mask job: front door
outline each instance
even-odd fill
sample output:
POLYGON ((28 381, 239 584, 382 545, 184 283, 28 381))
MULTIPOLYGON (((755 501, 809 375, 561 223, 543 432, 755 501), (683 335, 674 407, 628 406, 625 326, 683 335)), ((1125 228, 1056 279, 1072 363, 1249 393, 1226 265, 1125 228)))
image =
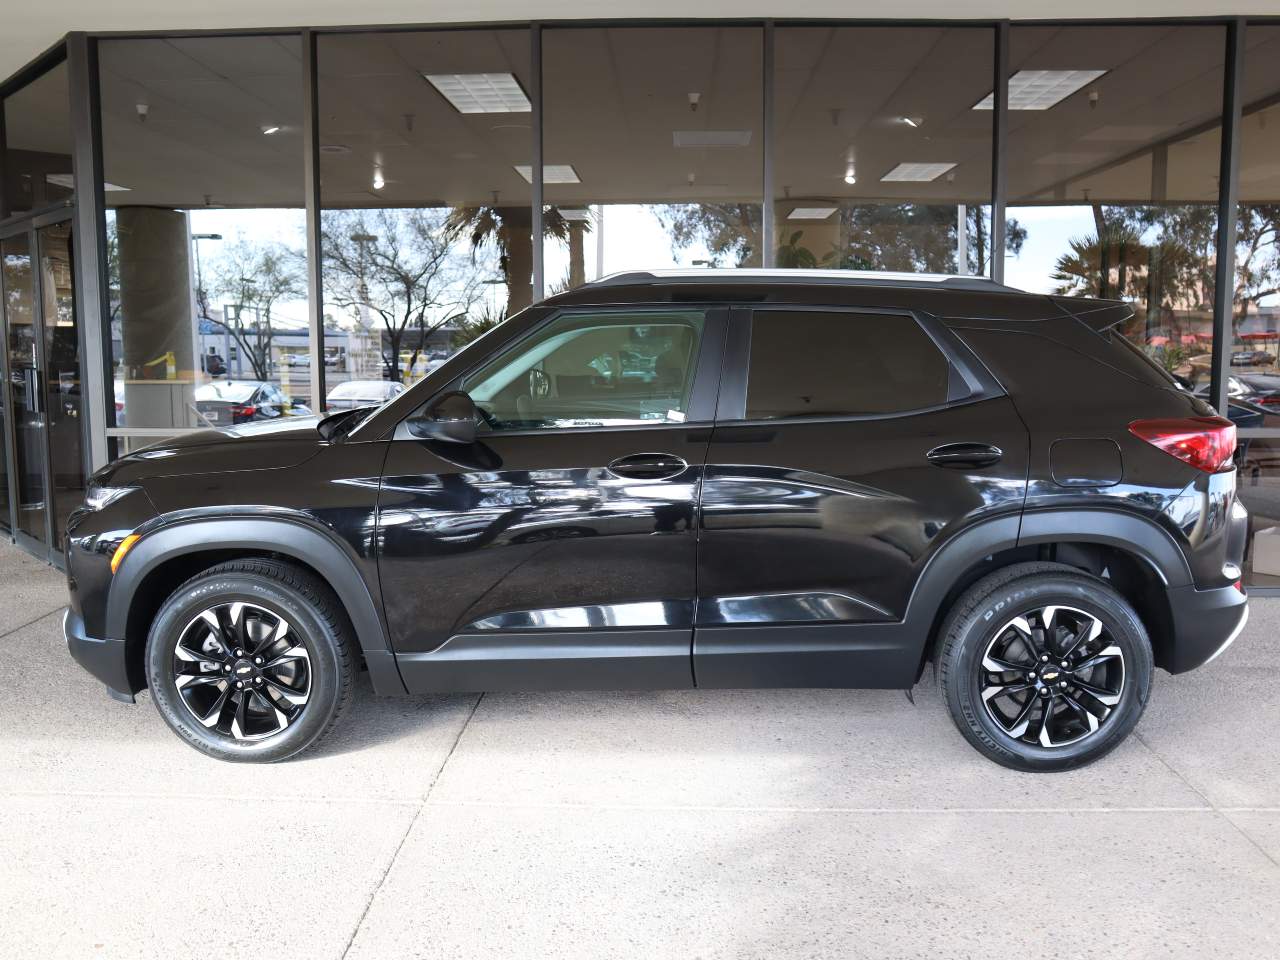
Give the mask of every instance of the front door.
POLYGON ((691 649, 695 595, 697 498, 713 413, 725 311, 685 308, 567 310, 552 316, 516 343, 451 385, 469 392, 484 417, 476 444, 418 440, 401 428, 390 446, 379 498, 379 564, 384 608, 403 677, 413 690, 691 687, 691 649))
POLYGON ((721 405, 705 469, 699 561, 699 596, 694 663, 699 686, 909 686, 914 680, 922 637, 907 636, 897 625, 905 616, 915 583, 939 544, 976 519, 1019 511, 1025 492, 1028 435, 1011 403, 961 344, 933 319, 898 310, 780 307, 735 311, 725 365, 721 405))
POLYGON ((4 386, 0 393, 0 418, 4 427, 5 492, 0 499, 6 514, 0 519, 20 544, 37 556, 59 562, 68 513, 83 499, 85 478, 82 439, 83 419, 77 317, 74 294, 70 211, 61 211, 6 228, 0 235, 0 333, 5 347, 4 386))

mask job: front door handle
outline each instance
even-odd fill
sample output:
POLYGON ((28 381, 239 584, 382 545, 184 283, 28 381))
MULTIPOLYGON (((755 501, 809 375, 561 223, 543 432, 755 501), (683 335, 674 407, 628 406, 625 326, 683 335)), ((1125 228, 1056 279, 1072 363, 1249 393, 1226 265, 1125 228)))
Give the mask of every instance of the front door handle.
POLYGON ((617 476, 629 479, 643 479, 654 480, 671 478, 680 474, 688 468, 688 463, 678 456, 661 453, 643 453, 617 458, 608 465, 608 470, 617 476))
POLYGON ((1002 449, 990 444, 971 442, 955 442, 941 445, 930 450, 926 455, 929 461, 939 466, 959 469, 990 466, 1000 461, 1002 457, 1002 449))

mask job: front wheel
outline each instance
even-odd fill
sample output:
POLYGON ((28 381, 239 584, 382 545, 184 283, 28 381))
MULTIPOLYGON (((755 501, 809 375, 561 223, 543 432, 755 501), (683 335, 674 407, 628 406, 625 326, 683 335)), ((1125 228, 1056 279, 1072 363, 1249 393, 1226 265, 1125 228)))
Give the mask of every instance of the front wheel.
POLYGON ((192 746, 220 760, 265 762, 286 759, 315 744, 336 724, 351 697, 354 669, 345 618, 328 586, 304 570, 269 558, 225 562, 188 580, 167 599, 150 628, 146 658, 148 680, 154 702, 167 724, 192 746))
POLYGON ((1003 765, 1026 771, 1056 771, 1081 766, 1103 757, 1130 733, 1147 705, 1154 659, 1145 627, 1129 603, 1105 581, 1068 567, 1049 563, 1026 563, 999 570, 975 584, 958 600, 942 626, 938 679, 956 727, 980 752, 1003 765))

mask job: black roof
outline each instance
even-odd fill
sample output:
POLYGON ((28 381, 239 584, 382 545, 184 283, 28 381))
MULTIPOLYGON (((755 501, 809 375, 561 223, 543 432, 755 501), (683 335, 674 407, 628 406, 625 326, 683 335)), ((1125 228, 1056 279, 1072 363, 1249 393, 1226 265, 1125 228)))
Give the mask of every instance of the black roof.
POLYGON ((941 317, 1031 321, 1056 318, 1101 306, 1105 302, 1072 300, 1070 309, 1059 305, 1060 298, 1024 292, 978 277, 945 276, 921 274, 888 274, 848 271, 773 270, 702 270, 682 271, 639 271, 614 274, 543 301, 545 306, 718 302, 794 304, 915 309, 941 317))

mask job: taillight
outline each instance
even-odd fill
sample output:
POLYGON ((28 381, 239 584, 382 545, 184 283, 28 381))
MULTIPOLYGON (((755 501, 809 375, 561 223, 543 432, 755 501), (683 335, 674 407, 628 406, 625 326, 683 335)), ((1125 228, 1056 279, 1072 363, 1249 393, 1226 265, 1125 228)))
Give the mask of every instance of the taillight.
POLYGON ((1236 428, 1234 423, 1222 417, 1194 417, 1190 418, 1151 419, 1139 420, 1130 423, 1129 429, 1132 434, 1194 467, 1207 473, 1215 473, 1232 469, 1236 443, 1236 428))
POLYGON ((1265 405, 1276 405, 1280 404, 1280 394, 1270 394, 1261 398, 1261 403, 1265 405))
POLYGON ((256 406, 252 405, 232 405, 232 412, 233 416, 251 418, 256 414, 257 410, 256 406))

